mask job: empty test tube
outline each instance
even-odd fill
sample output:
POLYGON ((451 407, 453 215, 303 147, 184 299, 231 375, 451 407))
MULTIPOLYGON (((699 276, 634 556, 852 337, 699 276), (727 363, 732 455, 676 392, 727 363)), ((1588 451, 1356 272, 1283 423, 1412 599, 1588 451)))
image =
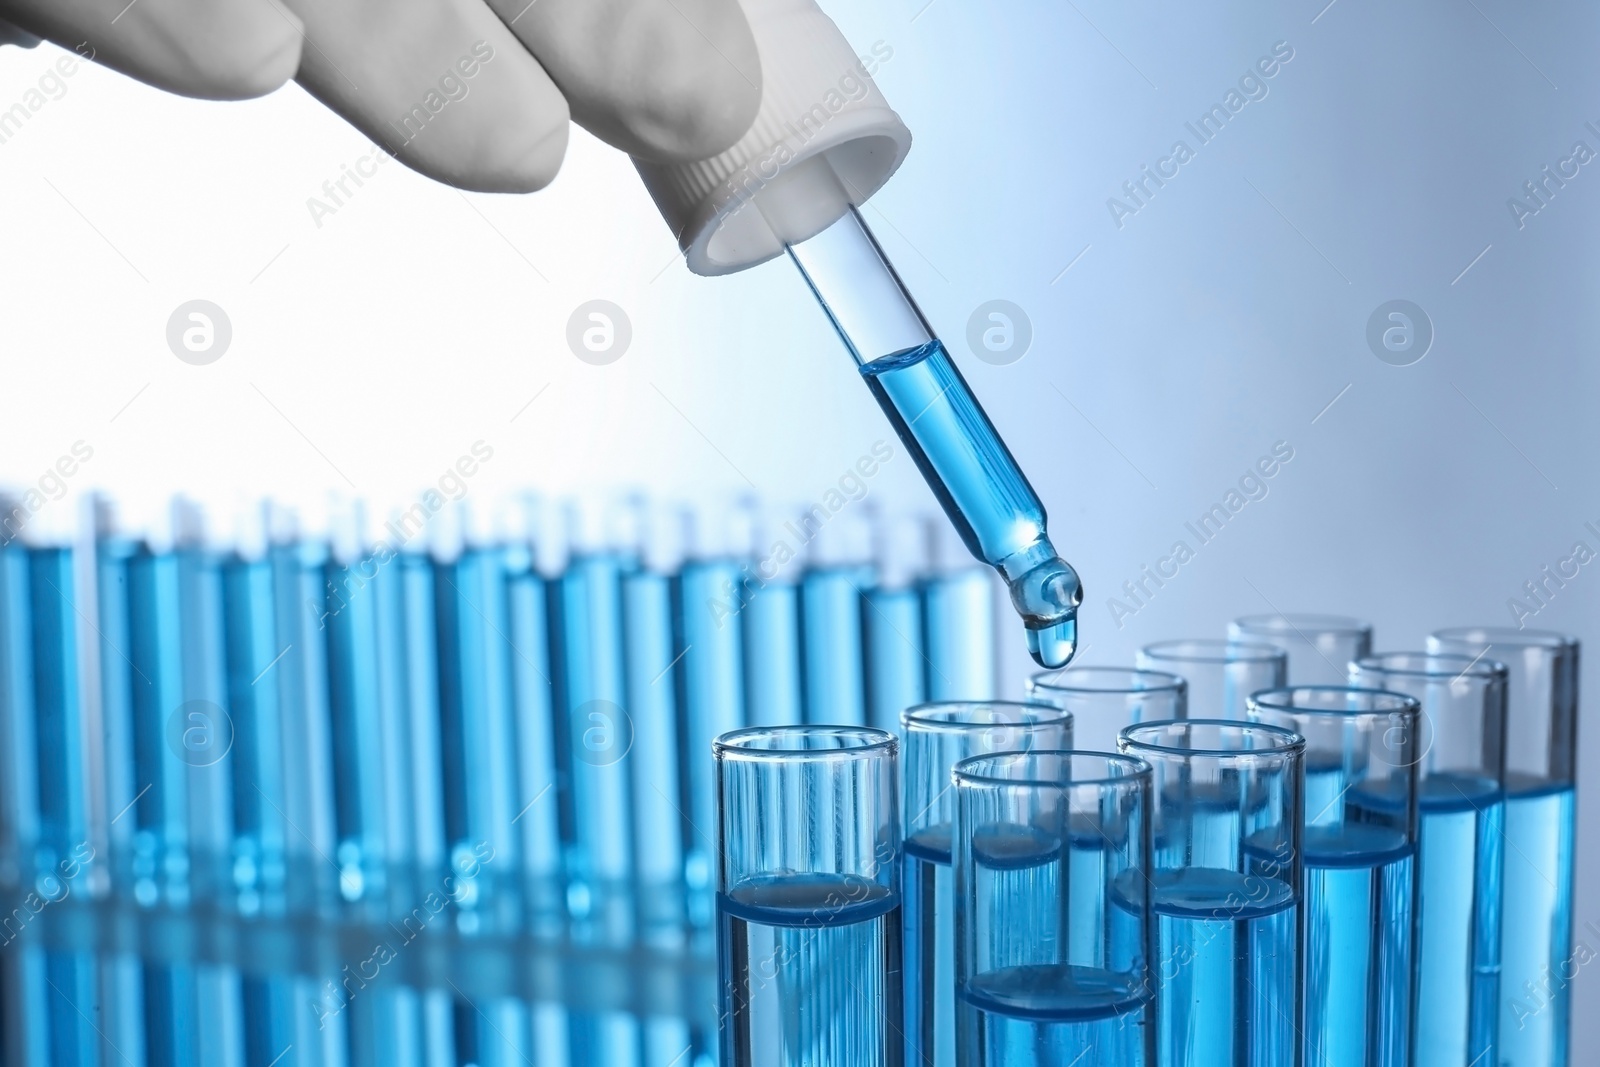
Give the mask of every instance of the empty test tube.
POLYGON ((1270 644, 1282 649, 1287 657, 1286 680, 1289 685, 1345 685, 1350 663, 1372 652, 1372 626, 1358 619, 1339 615, 1292 613, 1244 616, 1233 620, 1228 626, 1228 636, 1231 641, 1270 644))
MULTIPOLYGON (((998 569, 1026 626, 1030 652, 1042 667, 1057 668, 1069 661, 1076 647, 1076 612, 1083 596, 1077 574, 1057 554, 1046 533, 1044 507, 854 206, 842 218, 814 236, 789 246, 788 252, 858 364, 864 378, 973 556, 998 569)), ((829 179, 828 162, 819 155, 794 166, 814 180, 829 179)), ((792 232, 781 219, 771 218, 774 233, 792 232)), ((839 203, 850 200, 835 181, 839 203)), ((770 209, 758 198, 754 205, 765 213, 770 209)))

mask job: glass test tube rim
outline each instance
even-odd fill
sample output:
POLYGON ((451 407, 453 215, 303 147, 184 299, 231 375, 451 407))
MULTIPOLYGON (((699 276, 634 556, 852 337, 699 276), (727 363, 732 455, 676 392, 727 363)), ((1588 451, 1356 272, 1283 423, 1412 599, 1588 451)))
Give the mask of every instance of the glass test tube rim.
MULTIPOLYGON (((1478 626, 1459 626, 1436 629, 1427 636, 1432 640, 1478 644, 1488 647, 1499 645, 1524 648, 1543 648, 1553 650, 1571 649, 1580 646, 1579 638, 1559 631, 1536 629, 1519 629, 1512 627, 1478 626)), ((1441 651, 1427 653, 1436 656, 1461 654, 1441 651)))
POLYGON ((1027 727, 1061 725, 1071 725, 1072 716, 1069 710, 1047 702, 1030 700, 952 700, 924 702, 907 708, 899 717, 906 732, 960 734, 1006 726, 1027 727), (999 714, 964 718, 946 717, 961 713, 970 713, 1012 708, 1016 717, 1005 717, 999 714))
POLYGON ((1472 656, 1462 653, 1415 651, 1399 651, 1368 655, 1353 661, 1353 666, 1361 670, 1377 672, 1410 678, 1420 678, 1430 680, 1460 680, 1468 677, 1493 679, 1497 677, 1503 681, 1510 675, 1506 665, 1483 655, 1472 656), (1460 669, 1430 666, 1452 660, 1460 669))
POLYGON ((713 742, 713 757, 720 761, 793 763, 804 762, 843 762, 896 755, 900 740, 892 733, 875 728, 824 724, 789 724, 785 725, 748 727, 719 735, 713 742), (809 747, 805 741, 825 739, 852 742, 842 747, 809 747), (759 741, 792 741, 783 747, 755 747, 759 741))
POLYGON ((1119 747, 1138 753, 1148 753, 1159 759, 1189 758, 1193 757, 1221 759, 1242 764, 1255 762, 1268 763, 1281 761, 1303 753, 1306 747, 1306 739, 1298 732, 1268 724, 1226 719, 1171 719, 1130 725, 1119 732, 1119 747), (1248 737, 1260 736, 1278 741, 1270 747, 1221 749, 1174 745, 1140 740, 1138 735, 1167 730, 1176 727, 1191 731, 1197 728, 1215 729, 1248 737))
POLYGON ((1143 646, 1139 651, 1153 660, 1180 663, 1221 664, 1268 662, 1281 659, 1286 660, 1286 655, 1281 648, 1267 643, 1226 639, 1192 638, 1157 642, 1143 646))
POLYGON ((1028 677, 1028 685, 1041 691, 1091 695, 1186 692, 1189 683, 1182 676, 1171 672, 1146 668, 1096 665, 1076 665, 1063 668, 1036 672, 1028 677), (1129 679, 1148 679, 1157 684, 1131 686, 1127 685, 1066 685, 1063 680, 1069 676, 1087 681, 1089 675, 1117 676, 1125 681, 1129 679))
POLYGON ((1260 710, 1283 715, 1323 716, 1330 719, 1341 718, 1354 720, 1367 716, 1385 716, 1410 713, 1415 717, 1421 714, 1421 702, 1415 697, 1401 692, 1376 687, 1324 685, 1287 686, 1261 690, 1250 695, 1247 702, 1251 715, 1260 710), (1344 708, 1324 707, 1294 703, 1294 696, 1301 693, 1325 693, 1381 699, 1393 705, 1385 707, 1344 708))
POLYGON ((951 769, 952 782, 958 787, 979 788, 1059 789, 1065 791, 1081 787, 1122 787, 1135 788, 1153 781, 1153 767, 1146 759, 1121 753, 1076 749, 1046 749, 1038 750, 984 753, 958 761, 951 769), (1123 768, 1125 773, 1109 773, 1093 777, 1073 778, 1013 776, 979 773, 983 764, 1015 768, 1035 760, 1068 759, 1084 758, 1100 760, 1105 768, 1123 768))
POLYGON ((1320 633, 1346 634, 1350 635, 1369 634, 1373 631, 1372 624, 1358 617, 1327 613, 1292 613, 1279 613, 1243 615, 1232 620, 1231 625, 1252 636, 1257 632, 1271 633, 1275 636, 1295 636, 1300 629, 1310 629, 1320 633))

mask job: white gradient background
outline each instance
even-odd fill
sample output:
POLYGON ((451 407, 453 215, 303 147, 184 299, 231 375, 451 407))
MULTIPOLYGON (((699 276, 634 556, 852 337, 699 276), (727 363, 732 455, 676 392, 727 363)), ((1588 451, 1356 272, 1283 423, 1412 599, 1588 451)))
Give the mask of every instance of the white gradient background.
MULTIPOLYGON (((1600 523, 1595 302, 1600 165, 1590 165, 1520 232, 1505 205, 1512 195, 1600 122, 1600 10, 1583 3, 1435 0, 1396 7, 1360 0, 1195 5, 894 0, 827 5, 862 52, 880 38, 895 51, 877 79, 917 136, 910 159, 866 214, 1049 507, 1055 541, 1085 577, 1088 659, 1124 663, 1151 639, 1218 634, 1231 615, 1276 609, 1356 612, 1375 621, 1380 649, 1415 648, 1436 625, 1510 621, 1505 601, 1600 523), (1104 603, 1280 439, 1296 457, 1145 609, 1116 628, 1104 603), (1240 115, 1119 232, 1104 204, 1281 39, 1296 55, 1240 115), (1420 303, 1437 330, 1431 352, 1413 367, 1386 366, 1365 345, 1368 314, 1393 297, 1420 303), (1035 329, 1031 352, 1007 368, 978 363, 964 345, 968 314, 992 297, 1025 307, 1035 329)), ((96 453, 72 484, 147 498, 178 488, 225 503, 248 491, 314 501, 334 489, 390 500, 432 480, 480 437, 497 451, 472 482, 473 499, 515 487, 643 486, 668 495, 755 488, 776 499, 816 499, 887 427, 786 262, 714 281, 689 276, 627 161, 580 132, 555 186, 532 198, 459 195, 390 164, 317 229, 305 201, 369 146, 295 87, 239 106, 176 100, 89 67, 0 149, 0 350, 6 355, 0 479, 30 481, 81 437, 96 453), (223 360, 199 369, 175 360, 163 338, 171 310, 197 296, 226 308, 235 336, 223 360), (599 369, 576 360, 563 341, 568 314, 594 297, 626 308, 635 340, 620 362, 599 369)), ((1589 565, 1533 621, 1600 642, 1600 565, 1589 565)), ((1600 920, 1599 792, 1586 793, 1577 921, 1600 920)), ((59 52, 0 50, 0 110, 19 100, 59 52)), ((1577 979, 1575 1063, 1591 1060, 1600 1037, 1600 969, 1577 979)), ((889 506, 932 506, 910 463, 895 461, 871 485, 889 506)), ((1594 775, 1600 734, 1587 714, 1582 777, 1594 775)), ((1018 689, 1026 664, 1019 639, 1006 647, 1008 683, 1018 689)), ((1600 705, 1600 678, 1588 669, 1584 691, 1600 705)))

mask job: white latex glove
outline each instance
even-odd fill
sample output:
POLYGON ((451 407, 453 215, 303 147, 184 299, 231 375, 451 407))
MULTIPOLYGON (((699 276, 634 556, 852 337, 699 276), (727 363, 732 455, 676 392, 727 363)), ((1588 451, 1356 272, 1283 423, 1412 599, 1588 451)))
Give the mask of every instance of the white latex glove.
MULTIPOLYGON (((694 160, 714 155, 740 139, 759 106, 761 77, 756 47, 737 0, 131 0, 0 0, 0 19, 166 91, 208 99, 243 99, 271 92, 292 77, 369 138, 421 173, 463 189, 509 192, 536 191, 554 178, 564 154, 569 117, 628 154, 661 161, 694 160)), ((0 44, 8 38, 0 20, 0 44)))

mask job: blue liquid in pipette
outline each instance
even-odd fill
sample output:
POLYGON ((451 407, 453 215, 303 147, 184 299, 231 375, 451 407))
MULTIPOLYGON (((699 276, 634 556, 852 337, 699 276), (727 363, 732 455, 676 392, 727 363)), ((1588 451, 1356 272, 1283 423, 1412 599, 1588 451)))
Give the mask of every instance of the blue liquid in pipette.
POLYGON ((1399 830, 1359 822, 1307 827, 1304 838, 1306 922, 1305 945, 1305 1063, 1319 1067, 1408 1067, 1411 944, 1414 850, 1399 830))
POLYGON ((1010 587, 1013 602, 1025 619, 1031 655, 1045 668, 1058 668, 1070 661, 1076 646, 1076 608, 1082 597, 1077 575, 1058 558, 1046 537, 1043 506, 941 344, 937 339, 921 346, 877 358, 860 366, 862 375, 972 554, 1001 570, 1010 587))
POLYGON ((730 1013, 722 1020, 722 1063, 761 1067, 801 1067, 805 1065, 871 1065, 897 1062, 903 1038, 900 1031, 901 921, 899 897, 884 886, 841 875, 811 874, 767 877, 742 883, 718 895, 720 980, 730 1013))
POLYGON ((1575 798, 1571 784, 1556 784, 1509 774, 1504 818, 1507 847, 1504 858, 1499 1045, 1500 1063, 1506 1067, 1565 1067, 1569 1060, 1570 981, 1579 966, 1572 949, 1572 910, 1575 798))
MULTIPOLYGON (((1500 883, 1504 802, 1495 782, 1467 775, 1438 772, 1421 780, 1419 792, 1420 825, 1418 870, 1420 909, 1415 957, 1417 973, 1414 1063, 1419 1067, 1499 1062, 1493 1053, 1498 1015, 1500 883)), ((1392 810, 1385 795, 1357 792, 1351 799, 1382 817, 1392 810)))
MULTIPOLYGON (((1190 867, 1154 873, 1152 905, 1156 921, 1155 965, 1158 1003, 1157 1064, 1161 1067, 1278 1067, 1294 1063, 1298 1038, 1295 1005, 1298 902, 1291 886, 1281 880, 1219 868, 1190 867)), ((1139 871, 1128 871, 1117 880, 1113 902, 1132 912, 1142 905, 1145 888, 1139 871)))

